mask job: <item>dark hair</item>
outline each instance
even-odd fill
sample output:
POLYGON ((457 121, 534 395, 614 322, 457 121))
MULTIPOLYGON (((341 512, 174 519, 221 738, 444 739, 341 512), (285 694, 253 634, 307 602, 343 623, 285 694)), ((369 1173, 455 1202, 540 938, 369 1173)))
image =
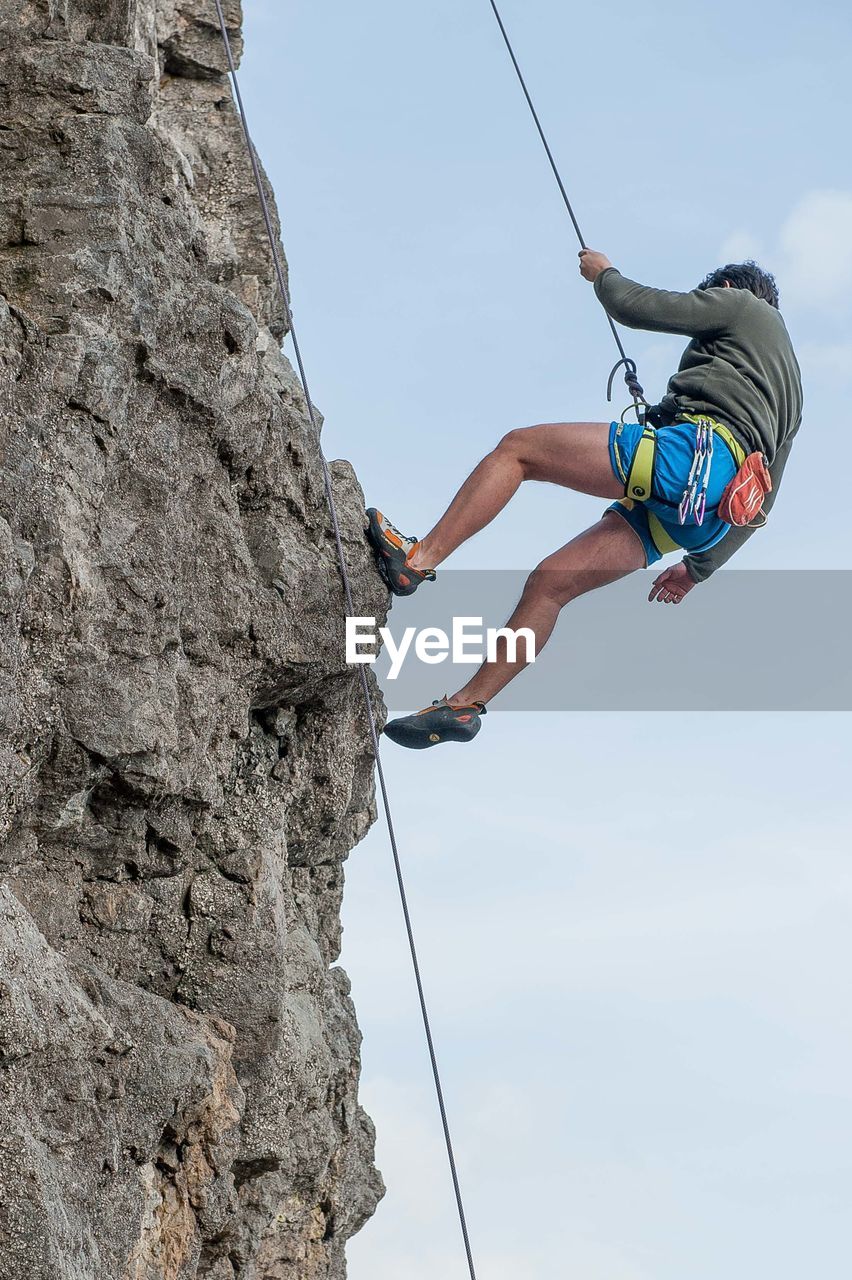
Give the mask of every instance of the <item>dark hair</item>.
POLYGON ((764 300, 774 307, 779 307, 779 293, 775 277, 753 261, 749 260, 743 263, 726 265, 708 274, 698 287, 702 289, 721 287, 728 281, 732 287, 751 291, 757 297, 764 300))

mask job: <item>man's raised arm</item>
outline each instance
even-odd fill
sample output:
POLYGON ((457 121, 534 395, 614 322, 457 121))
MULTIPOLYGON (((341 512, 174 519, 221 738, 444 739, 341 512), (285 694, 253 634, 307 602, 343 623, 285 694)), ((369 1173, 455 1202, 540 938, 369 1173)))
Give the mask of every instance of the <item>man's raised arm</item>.
POLYGON ((721 288, 694 290, 686 294, 643 286, 623 276, 604 255, 590 250, 581 252, 581 272, 584 278, 593 282, 597 297, 613 320, 632 328, 690 336, 709 335, 724 331, 730 323, 733 290, 721 288))

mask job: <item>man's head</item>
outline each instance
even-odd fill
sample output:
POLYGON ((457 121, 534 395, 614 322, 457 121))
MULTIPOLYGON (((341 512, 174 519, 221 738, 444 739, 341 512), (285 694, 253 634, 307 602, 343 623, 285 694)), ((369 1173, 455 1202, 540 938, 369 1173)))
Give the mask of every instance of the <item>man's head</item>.
POLYGON ((779 292, 774 276, 760 267, 754 262, 750 260, 739 264, 730 264, 717 269, 709 274, 698 287, 704 289, 719 287, 729 287, 748 290, 771 305, 777 308, 779 304, 779 292))

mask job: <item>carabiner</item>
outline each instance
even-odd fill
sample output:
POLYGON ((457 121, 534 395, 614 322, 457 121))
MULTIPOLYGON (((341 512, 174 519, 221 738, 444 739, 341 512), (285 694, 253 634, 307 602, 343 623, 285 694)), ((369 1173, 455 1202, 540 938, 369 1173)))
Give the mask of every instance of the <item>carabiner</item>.
POLYGON ((702 526, 705 517, 709 484, 712 466, 714 447, 714 439, 712 427, 708 425, 706 429, 706 434, 704 444, 704 470, 701 490, 694 511, 694 517, 697 525, 702 526))
POLYGON ((696 440, 693 458, 687 481, 678 510, 680 524, 684 526, 688 515, 693 511, 697 489, 699 468, 701 460, 702 440, 702 428, 700 424, 696 426, 696 440))

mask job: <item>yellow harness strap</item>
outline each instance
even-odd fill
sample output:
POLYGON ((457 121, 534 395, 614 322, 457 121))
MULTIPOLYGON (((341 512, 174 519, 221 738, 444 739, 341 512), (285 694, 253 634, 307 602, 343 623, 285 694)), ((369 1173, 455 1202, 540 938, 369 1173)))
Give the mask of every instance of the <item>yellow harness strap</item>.
POLYGON ((665 555, 671 552, 683 549, 680 544, 670 537, 658 517, 651 511, 646 511, 650 536, 660 554, 665 555))
POLYGON ((688 421, 695 424, 706 423, 712 428, 714 435, 719 435, 730 451, 739 470, 747 456, 743 447, 728 427, 724 424, 706 415, 680 414, 680 420, 688 421))
MULTIPOLYGON (((646 514, 650 536, 653 543, 660 554, 665 555, 673 551, 683 549, 680 544, 674 541, 666 531, 660 520, 653 512, 646 509, 646 514)), ((635 502, 629 498, 617 499, 620 506, 629 511, 634 508, 635 502)))
POLYGON ((652 485, 653 471, 656 449, 656 430, 650 426, 645 426, 640 440, 635 450, 625 486, 625 496, 636 501, 645 502, 652 496, 652 485))

